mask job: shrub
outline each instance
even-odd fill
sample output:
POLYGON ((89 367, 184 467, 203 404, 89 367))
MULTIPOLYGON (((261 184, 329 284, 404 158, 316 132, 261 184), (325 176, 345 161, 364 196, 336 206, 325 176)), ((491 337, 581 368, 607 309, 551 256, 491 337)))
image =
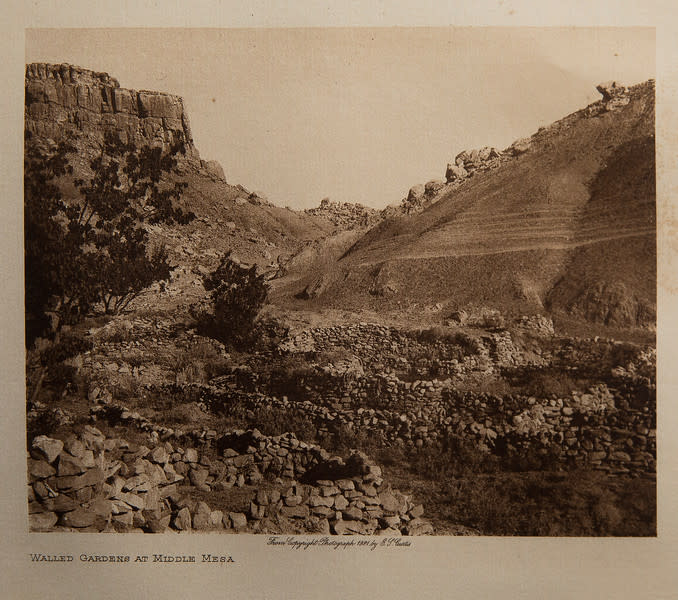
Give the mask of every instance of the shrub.
POLYGON ((196 402, 189 402, 187 403, 174 406, 165 412, 163 419, 164 422, 172 425, 189 425, 199 423, 206 415, 200 404, 196 402))
POLYGON ((304 355, 289 355, 283 357, 272 367, 268 373, 268 382, 269 388, 273 394, 292 396, 298 399, 303 399, 306 395, 305 384, 307 379, 315 374, 315 370, 304 355))
POLYGON ((27 440, 30 446, 34 438, 40 435, 52 435, 62 424, 62 420, 58 414, 53 409, 43 408, 38 411, 35 411, 27 417, 27 440))
POLYGON ((586 392, 590 386, 592 382, 585 378, 573 376, 557 368, 522 367, 514 369, 505 369, 502 374, 515 390, 526 395, 541 398, 548 398, 552 395, 559 397, 569 396, 573 391, 586 392))
POLYGON ((105 326, 98 335, 100 341, 116 344, 128 343, 134 339, 134 333, 132 325, 129 321, 123 320, 121 321, 114 322, 105 326))
POLYGON ((478 354, 482 348, 482 342, 476 337, 465 332, 440 326, 435 326, 428 329, 418 331, 414 336, 418 341, 426 343, 433 343, 440 342, 448 345, 457 346, 461 348, 464 354, 478 354))
POLYGON ((363 430, 350 428, 343 424, 331 428, 331 435, 324 439, 322 444, 328 451, 339 454, 344 454, 353 449, 357 449, 372 454, 380 447, 381 443, 380 436, 374 433, 368 433, 363 430))
POLYGON ((230 359, 222 354, 221 350, 215 346, 216 342, 208 340, 199 340, 184 352, 177 355, 169 366, 175 373, 175 383, 180 384, 200 383, 205 384, 214 378, 229 372, 231 364, 230 359))
POLYGON ((209 310, 198 310, 195 315, 198 321, 198 329, 201 334, 211 337, 236 348, 245 348, 252 347, 256 340, 255 321, 267 298, 268 288, 263 274, 258 274, 256 265, 247 268, 234 260, 229 252, 221 261, 216 270, 204 276, 203 281, 206 290, 210 292, 211 306, 209 310))
POLYGON ((483 451, 471 442, 460 437, 454 436, 448 436, 444 441, 441 447, 433 446, 427 446, 417 451, 412 455, 410 465, 413 472, 428 478, 433 479, 463 476, 469 474, 481 472, 494 472, 497 468, 499 461, 497 457, 483 451))
POLYGON ((317 434, 317 428, 311 419, 305 415, 297 411, 291 411, 273 407, 263 407, 252 412, 249 417, 247 425, 250 427, 255 426, 265 435, 273 436, 282 434, 286 432, 293 432, 298 439, 308 442, 312 442, 316 440, 317 434))

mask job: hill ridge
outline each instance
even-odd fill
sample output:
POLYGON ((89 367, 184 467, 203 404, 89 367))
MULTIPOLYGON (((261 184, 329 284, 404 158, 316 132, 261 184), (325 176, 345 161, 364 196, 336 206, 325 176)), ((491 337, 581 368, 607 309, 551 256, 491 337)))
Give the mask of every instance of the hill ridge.
MULTIPOLYGON (((308 279, 298 278, 299 287, 315 282, 314 302, 322 305, 364 307, 374 310, 416 304, 439 304, 448 309, 457 309, 475 301, 513 311, 557 311, 602 323, 634 327, 653 327, 656 298, 656 232, 654 168, 654 80, 627 88, 611 82, 597 86, 603 98, 516 142, 500 153, 490 148, 457 154, 452 180, 419 205, 419 209, 392 213, 356 240, 333 264, 308 279), (581 311, 577 306, 597 288, 624 289, 621 299, 599 298, 599 303, 620 305, 601 319, 598 311, 581 311), (590 267, 580 263, 585 257, 590 267)), ((428 184, 410 192, 408 198, 419 197, 435 187, 428 184)))

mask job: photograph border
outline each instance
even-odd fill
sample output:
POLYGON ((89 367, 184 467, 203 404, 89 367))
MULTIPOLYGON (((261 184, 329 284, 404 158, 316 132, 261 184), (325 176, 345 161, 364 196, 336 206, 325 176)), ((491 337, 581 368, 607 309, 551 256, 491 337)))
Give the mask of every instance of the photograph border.
POLYGON ((678 386, 678 371, 671 367, 678 324, 675 299, 678 282, 676 252, 678 221, 674 196, 678 187, 678 113, 675 109, 678 87, 676 17, 669 2, 599 2, 593 7, 582 1, 566 4, 504 0, 499 2, 463 2, 451 7, 442 2, 379 4, 369 8, 359 3, 326 3, 297 2, 281 10, 268 3, 200 2, 191 7, 178 2, 109 5, 77 1, 61 7, 49 2, 11 3, 3 27, 4 36, 6 97, 3 102, 2 187, 5 210, 2 271, 4 286, 1 301, 3 342, 2 379, 7 415, 2 421, 3 479, 1 566, 7 598, 147 597, 152 598, 226 596, 261 598, 436 597, 485 598, 493 596, 567 598, 577 597, 668 598, 678 589, 676 570, 678 530, 676 526, 678 443, 674 435, 678 411, 670 402, 678 386), (26 514, 25 397, 23 342, 23 280, 22 177, 24 29, 28 27, 216 27, 399 26, 467 25, 534 26, 657 26, 657 135, 658 353, 658 538, 561 538, 429 537, 413 539, 413 546, 372 552, 328 548, 290 550, 267 546, 266 536, 166 535, 161 536, 42 534, 27 534, 26 514), (37 552, 58 556, 87 554, 151 554, 200 555, 207 552, 232 556, 235 562, 227 565, 89 564, 31 564, 29 554, 37 552))

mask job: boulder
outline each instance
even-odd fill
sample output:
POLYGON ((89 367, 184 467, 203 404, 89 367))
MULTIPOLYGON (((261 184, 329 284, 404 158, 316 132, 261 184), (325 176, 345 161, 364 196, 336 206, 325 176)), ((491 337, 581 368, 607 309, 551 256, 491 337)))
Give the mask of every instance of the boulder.
POLYGON ((201 161, 203 166, 208 173, 221 180, 226 181, 225 174, 223 168, 219 162, 215 160, 208 161, 201 161))
POLYGON ((196 487, 200 488, 204 486, 209 475, 209 470, 202 468, 197 469, 191 469, 189 473, 189 479, 192 485, 196 487))
POLYGON ((221 510, 215 510, 210 512, 209 520, 211 528, 215 528, 218 529, 223 528, 223 521, 224 515, 221 510))
POLYGON ((67 439, 64 445, 64 449, 73 457, 82 457, 86 450, 85 445, 81 441, 74 437, 69 437, 71 438, 67 439))
POLYGON ((29 526, 31 531, 46 531, 52 529, 57 524, 58 518, 57 514, 53 512, 39 512, 37 513, 33 513, 29 515, 29 526))
POLYGON ((625 87, 617 84, 617 82, 612 80, 601 83, 596 86, 596 90, 603 96, 603 101, 606 102, 612 99, 617 96, 623 95, 626 91, 625 87))
POLYGON ((339 511, 343 511, 348 508, 349 503, 347 499, 343 496, 342 495, 338 495, 334 497, 334 508, 339 511))
POLYGON ((472 161, 470 152, 466 150, 463 150, 455 156, 454 164, 463 167, 467 163, 471 163, 472 161))
POLYGON ((151 453, 150 460, 154 463, 163 465, 169 462, 169 456, 167 452, 164 447, 158 446, 151 453))
POLYGON ((51 438, 45 435, 40 435, 34 439, 31 447, 32 455, 37 459, 44 459, 50 464, 54 462, 61 452, 63 450, 64 444, 61 440, 51 438))
POLYGON ((446 184, 445 181, 439 180, 431 180, 425 184, 425 195, 430 197, 436 195, 440 190, 444 188, 446 184))
POLYGON ((283 506, 280 510, 281 514, 289 518, 304 518, 309 517, 310 513, 308 505, 303 504, 296 506, 283 506))
POLYGON ((362 510, 354 506, 351 506, 342 511, 341 510, 344 520, 354 520, 358 521, 362 519, 363 515, 362 510))
POLYGON ((245 514, 240 512, 236 513, 237 512, 230 512, 228 515, 233 528, 237 531, 245 529, 247 526, 247 519, 245 514))
POLYGON ((425 185, 418 184, 410 188, 407 198, 407 202, 415 202, 422 199, 425 194, 425 185))
POLYGON ((486 146, 480 149, 478 155, 480 162, 486 162, 500 157, 501 153, 497 149, 493 147, 486 146))
POLYGON ((359 521, 347 521, 339 519, 332 524, 332 528, 336 535, 344 535, 359 534, 363 535, 369 532, 369 526, 359 521))
POLYGON ((426 535, 430 535, 434 533, 433 526, 429 522, 419 518, 415 518, 407 523, 404 528, 404 533, 409 536, 426 535))
POLYGON ((57 471, 59 476, 78 475, 82 473, 86 470, 81 459, 74 456, 66 452, 62 451, 59 456, 58 467, 57 471))
POLYGON ((93 486, 101 484, 104 482, 105 476, 103 472, 100 468, 96 467, 88 470, 81 475, 58 477, 56 480, 57 487, 61 490, 71 490, 76 491, 89 486, 93 486))
POLYGON ((56 473, 56 471, 47 461, 43 460, 37 460, 29 459, 29 474, 32 479, 44 479, 50 477, 56 473))
POLYGON ((197 463, 198 461, 198 455, 197 451, 193 448, 189 448, 185 450, 184 455, 184 462, 189 463, 197 463))
POLYGON ((97 515, 102 517, 107 518, 112 514, 113 510, 113 501, 103 498, 97 498, 92 502, 88 506, 89 510, 93 512, 97 515))
POLYGON ((74 510, 62 514, 60 520, 60 525, 67 527, 83 528, 92 526, 97 518, 97 514, 90 510, 80 507, 74 510))
POLYGON ((514 156, 517 156, 526 152, 530 149, 531 145, 531 138, 522 138, 515 141, 507 150, 508 153, 514 156))
POLYGON ((190 531, 192 527, 192 521, 190 512, 188 507, 182 507, 178 512, 174 520, 174 524, 175 528, 181 531, 190 531))
POLYGON ((462 166, 456 164, 448 163, 446 173, 446 181, 449 183, 465 179, 468 175, 468 171, 462 166))
POLYGON ((68 512, 77 509, 78 505, 75 500, 74 500, 68 496, 62 494, 53 498, 49 498, 44 501, 43 504, 48 510, 58 513, 68 512))
POLYGON ((195 510, 192 520, 192 526, 194 530, 207 530, 211 528, 211 508, 204 502, 199 502, 195 510))

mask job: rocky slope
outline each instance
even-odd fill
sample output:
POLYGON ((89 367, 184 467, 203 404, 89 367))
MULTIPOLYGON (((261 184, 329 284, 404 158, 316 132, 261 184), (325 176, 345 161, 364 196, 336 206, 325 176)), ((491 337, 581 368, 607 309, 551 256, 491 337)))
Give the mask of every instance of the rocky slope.
MULTIPOLYGON (((175 263, 196 267, 213 265, 219 253, 232 249, 242 261, 258 264, 265 268, 276 269, 278 257, 286 258, 297 251, 303 242, 323 236, 335 228, 328 220, 271 205, 265 199, 241 186, 228 184, 221 166, 215 161, 202 161, 193 140, 188 116, 181 97, 154 91, 139 91, 122 88, 117 80, 109 75, 66 64, 33 63, 26 66, 25 85, 25 129, 40 140, 57 142, 67 140, 76 147, 76 152, 70 157, 76 176, 90 176, 89 162, 97 153, 107 132, 116 133, 124 141, 138 146, 159 145, 165 147, 174 142, 184 141, 187 155, 179 163, 180 178, 189 184, 182 200, 184 207, 196 213, 198 219, 186 227, 155 228, 152 235, 166 244, 175 263)), ((64 186, 65 197, 76 192, 66 182, 64 186)))
MULTIPOLYGON (((446 309, 458 309, 470 304, 493 306, 511 312, 561 312, 577 319, 618 327, 653 327, 656 303, 656 242, 654 148, 654 81, 627 89, 612 83, 599 86, 603 99, 517 142, 502 152, 492 148, 460 153, 447 168, 447 182, 433 182, 412 189, 401 210, 391 209, 390 216, 361 237, 326 273, 316 302, 337 306, 382 308, 392 306, 439 303, 446 309)), ((296 294, 311 282, 302 279, 296 283, 296 294)))

